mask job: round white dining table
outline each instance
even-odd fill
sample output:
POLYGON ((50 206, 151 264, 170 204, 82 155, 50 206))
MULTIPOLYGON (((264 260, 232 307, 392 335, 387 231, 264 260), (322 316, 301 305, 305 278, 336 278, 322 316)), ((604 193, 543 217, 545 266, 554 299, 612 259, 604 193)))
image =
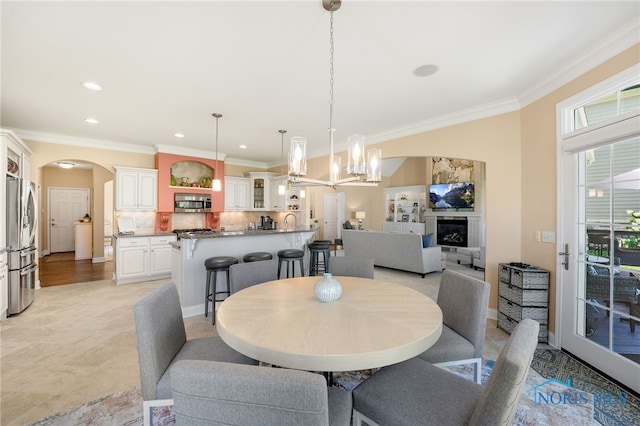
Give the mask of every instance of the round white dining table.
POLYGON ((273 281, 249 287, 231 295, 218 307, 216 324, 219 335, 230 347, 247 356, 262 362, 289 368, 312 371, 338 372, 377 368, 407 360, 425 351, 437 341, 442 331, 442 311, 432 299, 410 288, 383 281, 354 277, 334 276, 343 286, 341 298, 331 303, 320 302, 314 295, 314 284, 322 277, 312 276, 273 281))

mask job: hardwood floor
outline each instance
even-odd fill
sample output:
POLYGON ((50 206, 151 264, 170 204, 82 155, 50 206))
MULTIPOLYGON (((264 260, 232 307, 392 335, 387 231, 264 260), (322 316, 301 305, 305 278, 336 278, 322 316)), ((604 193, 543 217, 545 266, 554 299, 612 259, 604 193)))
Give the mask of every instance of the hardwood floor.
POLYGON ((102 263, 92 263, 91 259, 83 260, 74 260, 74 252, 66 253, 54 253, 39 260, 39 277, 41 287, 45 287, 76 283, 106 280, 111 279, 114 269, 114 261, 109 261, 102 263))

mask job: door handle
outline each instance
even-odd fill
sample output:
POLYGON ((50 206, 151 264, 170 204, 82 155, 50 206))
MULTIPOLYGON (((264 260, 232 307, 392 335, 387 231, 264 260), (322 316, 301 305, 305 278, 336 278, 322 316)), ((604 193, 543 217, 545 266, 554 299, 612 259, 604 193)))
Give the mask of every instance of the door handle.
POLYGON ((560 252, 557 254, 564 257, 562 264, 563 266, 564 264, 564 269, 567 270, 569 269, 569 258, 573 256, 572 255, 569 251, 569 247, 568 243, 566 244, 563 252, 560 252))

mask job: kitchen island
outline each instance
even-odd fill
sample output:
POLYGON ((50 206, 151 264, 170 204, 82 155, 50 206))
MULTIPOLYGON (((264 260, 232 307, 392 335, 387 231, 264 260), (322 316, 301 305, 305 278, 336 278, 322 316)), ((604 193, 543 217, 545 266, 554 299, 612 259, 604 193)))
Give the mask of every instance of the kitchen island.
MULTIPOLYGON (((172 269, 171 278, 178 288, 184 318, 204 314, 204 300, 206 272, 204 265, 205 259, 215 256, 230 256, 235 257, 241 262, 244 255, 259 251, 272 253, 275 259, 279 250, 290 248, 304 249, 307 243, 312 239, 316 229, 302 228, 290 229, 246 231, 227 231, 217 232, 206 235, 188 234, 179 234, 180 240, 171 244, 172 248, 172 257, 171 261, 172 269)), ((226 288, 226 274, 219 273, 217 278, 218 288, 226 288)))

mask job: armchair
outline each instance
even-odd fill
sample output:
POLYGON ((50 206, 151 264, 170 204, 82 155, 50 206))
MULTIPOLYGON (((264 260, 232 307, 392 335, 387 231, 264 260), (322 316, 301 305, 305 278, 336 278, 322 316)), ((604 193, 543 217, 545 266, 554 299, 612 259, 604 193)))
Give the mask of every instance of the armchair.
POLYGON ((474 377, 477 383, 481 382, 482 357, 484 344, 490 288, 489 284, 485 282, 454 271, 445 270, 442 275, 437 301, 443 313, 443 327, 441 336, 433 346, 418 356, 421 360, 440 365, 474 364, 474 377))
POLYGON ((512 423, 538 339, 539 323, 530 319, 526 319, 518 324, 500 353, 485 387, 462 378, 419 359, 415 358, 383 368, 359 385, 353 391, 353 426, 360 426, 363 421, 372 426, 377 425, 411 426, 416 425, 508 425, 512 423))
POLYGON ((134 317, 144 411, 144 423, 150 424, 150 410, 153 406, 165 405, 171 398, 170 367, 179 360, 186 359, 213 360, 256 365, 256 361, 241 354, 232 349, 217 336, 187 340, 177 289, 174 283, 169 283, 158 288, 134 305, 134 317))
MULTIPOLYGON (((630 314, 635 316, 640 315, 640 297, 637 292, 640 288, 640 280, 631 274, 624 272, 620 272, 619 275, 614 275, 613 284, 613 301, 624 304, 629 307, 630 314)), ((595 300, 599 303, 603 303, 607 307, 611 306, 610 288, 611 284, 610 275, 606 274, 587 274, 586 281, 586 292, 585 296, 587 300, 595 300)), ((636 321, 632 319, 629 320, 631 333, 635 332, 636 321)))
POLYGON ((352 402, 351 392, 333 387, 327 387, 326 381, 322 375, 309 372, 289 369, 241 365, 207 361, 179 361, 171 370, 172 391, 176 424, 259 425, 350 425, 352 402))

